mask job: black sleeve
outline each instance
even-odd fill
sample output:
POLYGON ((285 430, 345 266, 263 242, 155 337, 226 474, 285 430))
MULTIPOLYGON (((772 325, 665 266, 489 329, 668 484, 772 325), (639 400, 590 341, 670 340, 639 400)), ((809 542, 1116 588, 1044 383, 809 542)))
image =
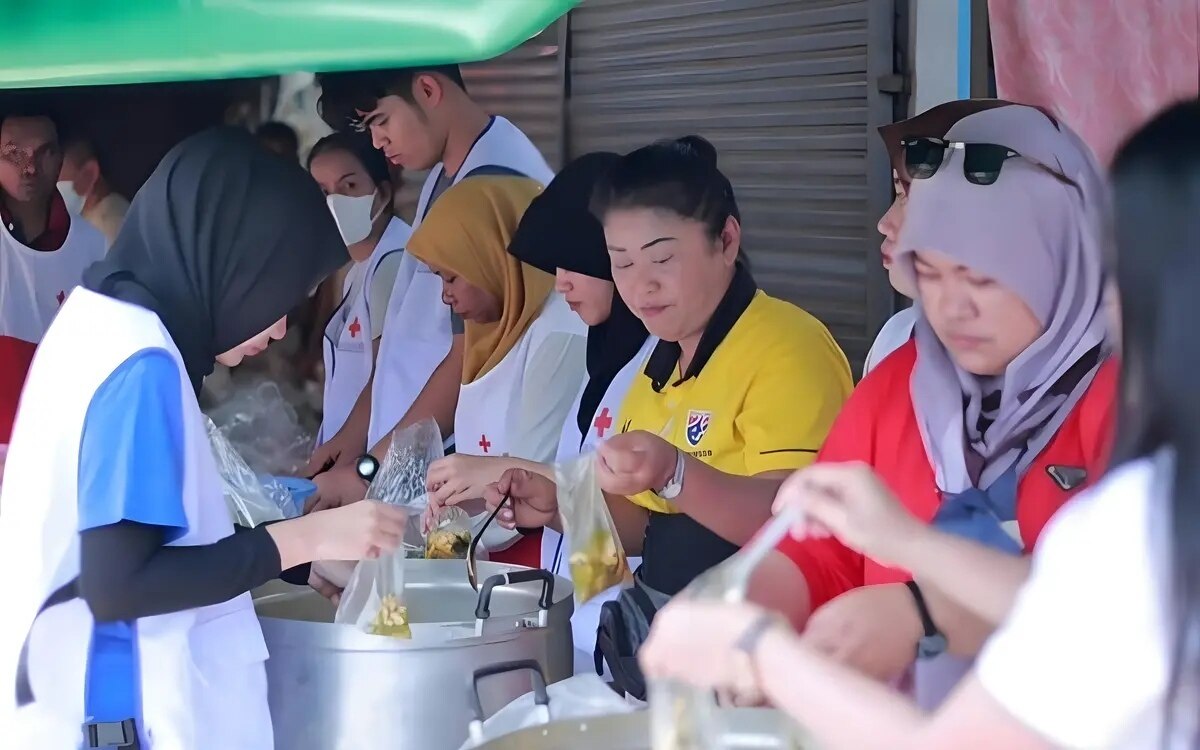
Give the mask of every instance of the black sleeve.
POLYGON ((197 546, 165 546, 165 531, 156 526, 124 521, 81 532, 81 570, 79 580, 80 595, 88 604, 94 618, 99 622, 124 621, 221 603, 263 584, 280 574, 281 563, 277 547, 265 527, 234 534, 213 544, 197 546))

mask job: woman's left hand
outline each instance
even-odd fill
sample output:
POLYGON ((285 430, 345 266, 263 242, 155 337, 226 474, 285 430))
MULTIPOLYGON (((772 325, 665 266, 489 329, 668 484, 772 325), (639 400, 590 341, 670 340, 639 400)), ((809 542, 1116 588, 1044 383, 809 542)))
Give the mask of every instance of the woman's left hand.
POLYGON ((598 482, 604 491, 616 495, 632 496, 645 491, 661 489, 673 475, 677 461, 677 448, 662 438, 646 431, 634 431, 616 435, 600 444, 596 452, 598 482))
POLYGON ((430 494, 429 499, 430 505, 444 506, 457 504, 467 500, 482 498, 486 487, 496 481, 503 467, 490 457, 456 453, 437 460, 430 464, 427 475, 426 487, 430 494))
POLYGON ((717 690, 730 695, 745 695, 758 693, 758 686, 753 684, 754 676, 743 655, 736 651, 735 645, 740 637, 764 615, 764 610, 747 603, 706 602, 677 598, 671 602, 656 615, 648 638, 639 650, 639 661, 646 678, 674 680, 700 688, 717 690))

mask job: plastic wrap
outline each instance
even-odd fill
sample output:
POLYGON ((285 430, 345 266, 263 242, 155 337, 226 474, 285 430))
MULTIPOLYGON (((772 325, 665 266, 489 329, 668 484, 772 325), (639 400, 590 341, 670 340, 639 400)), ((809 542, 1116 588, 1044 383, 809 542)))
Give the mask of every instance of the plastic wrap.
POLYGON ((571 541, 571 551, 568 561, 577 601, 581 604, 614 586, 631 582, 631 573, 627 557, 596 477, 594 453, 588 452, 555 466, 559 511, 564 533, 571 541))
POLYGON ((425 559, 466 559, 472 538, 470 518, 463 509, 453 506, 443 507, 433 521, 425 540, 425 559))
POLYGON ((268 477, 265 481, 250 468, 223 433, 211 420, 206 418, 206 426, 213 453, 222 481, 225 498, 234 523, 249 529, 263 523, 291 518, 298 514, 289 489, 281 483, 268 477))
MULTIPOLYGON (((443 456, 442 438, 435 422, 429 419, 395 433, 388 451, 366 494, 367 498, 409 509, 405 546, 423 555, 424 545, 420 530, 420 518, 428 502, 425 485, 429 464, 443 456)), ((410 638, 411 632, 404 588, 404 563, 407 549, 373 560, 362 560, 355 568, 341 598, 335 617, 335 623, 351 624, 368 633, 393 637, 410 638)))
POLYGON ((219 404, 208 410, 209 417, 220 429, 234 448, 255 472, 268 475, 299 476, 306 467, 314 446, 314 435, 302 423, 296 411, 275 382, 256 380, 245 383, 235 382, 222 396, 219 404))

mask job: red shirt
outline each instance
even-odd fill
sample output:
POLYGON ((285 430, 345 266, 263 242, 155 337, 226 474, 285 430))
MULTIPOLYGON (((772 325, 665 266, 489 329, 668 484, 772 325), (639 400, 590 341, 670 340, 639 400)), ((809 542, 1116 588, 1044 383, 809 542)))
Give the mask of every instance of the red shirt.
MULTIPOLYGON (((916 363, 916 342, 911 341, 886 359, 859 384, 835 423, 817 459, 830 462, 858 461, 869 464, 912 513, 929 523, 941 504, 933 467, 925 451, 910 395, 910 379, 916 363)), ((1107 464, 1116 399, 1117 365, 1112 359, 1103 363, 1087 391, 1050 442, 1018 482, 1016 515, 1022 541, 1029 553, 1050 517, 1074 494, 1101 476, 1107 464), (1087 478, 1077 486, 1065 490, 1050 472, 1051 467, 1083 469, 1087 478)), ((903 582, 912 578, 906 571, 886 567, 846 547, 834 539, 808 539, 800 541, 788 538, 779 547, 802 571, 809 588, 813 610, 841 594, 860 586, 903 582)))

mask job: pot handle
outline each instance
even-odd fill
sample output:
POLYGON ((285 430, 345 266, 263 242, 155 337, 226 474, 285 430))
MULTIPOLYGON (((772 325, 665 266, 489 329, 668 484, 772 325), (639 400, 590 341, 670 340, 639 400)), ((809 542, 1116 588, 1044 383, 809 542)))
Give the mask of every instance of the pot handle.
POLYGON ((518 584, 538 581, 542 581, 542 592, 538 603, 541 610, 549 610, 553 601, 554 576, 546 570, 538 569, 530 569, 496 574, 486 579, 480 590, 475 613, 477 620, 487 620, 490 616, 490 606, 493 589, 499 586, 518 584))
POLYGON ((470 707, 473 712, 475 722, 482 723, 485 719, 479 689, 479 682, 485 678, 513 672, 527 670, 531 672, 535 705, 543 707, 548 713, 549 701, 547 682, 539 661, 532 659, 523 659, 497 663, 477 669, 473 672, 470 682, 470 707))

